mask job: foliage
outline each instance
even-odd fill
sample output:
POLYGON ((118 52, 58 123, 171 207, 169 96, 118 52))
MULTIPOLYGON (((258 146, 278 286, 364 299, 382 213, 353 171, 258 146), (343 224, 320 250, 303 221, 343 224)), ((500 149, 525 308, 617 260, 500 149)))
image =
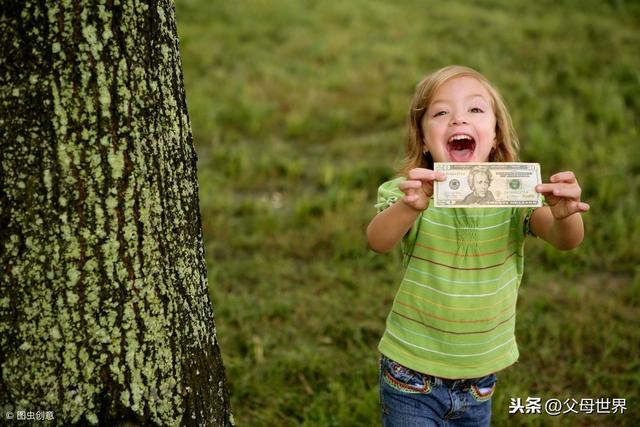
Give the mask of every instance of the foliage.
POLYGON ((199 158, 200 192, 210 284, 217 311, 217 325, 233 394, 233 408, 239 425, 288 426, 375 425, 378 421, 376 346, 401 273, 398 253, 377 255, 367 251, 364 230, 373 213, 376 186, 393 175, 404 146, 406 113, 414 86, 426 72, 455 62, 478 68, 502 91, 520 136, 522 161, 540 161, 545 176, 569 168, 577 173, 592 211, 585 215, 587 238, 579 250, 563 253, 532 239, 527 246, 527 272, 520 290, 518 333, 521 362, 500 374, 500 386, 494 402, 495 425, 555 423, 562 425, 635 425, 640 418, 634 404, 640 396, 638 342, 640 231, 640 152, 638 119, 640 115, 639 4, 629 1, 548 2, 512 1, 443 2, 427 1, 274 1, 212 2, 185 0, 176 4, 187 95, 199 158), (622 416, 508 417, 509 398, 535 396, 549 398, 626 397, 629 411, 622 416))

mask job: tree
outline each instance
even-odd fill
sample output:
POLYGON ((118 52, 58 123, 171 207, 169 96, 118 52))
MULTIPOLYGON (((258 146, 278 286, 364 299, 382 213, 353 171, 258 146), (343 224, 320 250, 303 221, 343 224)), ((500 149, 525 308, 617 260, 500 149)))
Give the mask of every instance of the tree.
POLYGON ((206 277, 194 147, 186 105, 173 4, 170 0, 144 2, 124 0, 24 1, 3 1, 0 24, 0 352, 0 409, 4 418, 7 411, 44 412, 39 417, 54 417, 54 424, 114 424, 125 422, 147 425, 228 425, 233 423, 206 277))

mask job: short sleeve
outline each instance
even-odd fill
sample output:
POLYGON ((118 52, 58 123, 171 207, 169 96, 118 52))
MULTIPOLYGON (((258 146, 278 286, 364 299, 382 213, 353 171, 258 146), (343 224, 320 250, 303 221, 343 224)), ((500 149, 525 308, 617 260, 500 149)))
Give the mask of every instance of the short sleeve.
MULTIPOLYGON (((538 237, 531 229, 531 218, 537 207, 533 208, 528 208, 524 209, 525 213, 523 223, 523 233, 525 237, 527 236, 538 237)), ((543 206, 548 206, 546 199, 542 195, 542 202, 543 206)))
POLYGON ((377 203, 374 205, 378 212, 380 212, 387 208, 391 206, 401 198, 405 195, 399 188, 399 184, 406 179, 401 177, 384 183, 378 188, 377 203))
POLYGON ((523 229, 523 235, 526 236, 530 236, 537 237, 531 230, 530 225, 531 217, 536 208, 527 208, 524 210, 523 229))

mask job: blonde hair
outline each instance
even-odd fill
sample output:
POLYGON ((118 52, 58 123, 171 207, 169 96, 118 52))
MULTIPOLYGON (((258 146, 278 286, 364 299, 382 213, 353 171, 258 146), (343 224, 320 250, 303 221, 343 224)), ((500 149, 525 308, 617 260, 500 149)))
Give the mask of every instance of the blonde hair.
POLYGON ((492 107, 496 117, 496 146, 489 156, 489 162, 509 162, 518 161, 519 142, 510 115, 502 98, 496 88, 480 73, 472 68, 456 65, 452 65, 440 69, 428 75, 418 83, 411 105, 408 116, 408 135, 406 155, 400 170, 401 175, 407 176, 409 170, 419 167, 433 169, 433 159, 431 153, 423 154, 423 145, 424 135, 422 127, 422 120, 436 93, 442 85, 450 80, 461 77, 470 77, 479 81, 490 94, 492 107))

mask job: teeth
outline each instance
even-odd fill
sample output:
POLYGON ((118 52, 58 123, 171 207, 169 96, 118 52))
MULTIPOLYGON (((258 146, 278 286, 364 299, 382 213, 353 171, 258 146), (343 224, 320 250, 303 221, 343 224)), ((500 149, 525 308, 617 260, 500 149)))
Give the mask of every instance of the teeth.
POLYGON ((465 135, 459 134, 461 135, 455 135, 449 138, 448 142, 450 142, 460 140, 469 140, 473 139, 468 135, 465 135))

